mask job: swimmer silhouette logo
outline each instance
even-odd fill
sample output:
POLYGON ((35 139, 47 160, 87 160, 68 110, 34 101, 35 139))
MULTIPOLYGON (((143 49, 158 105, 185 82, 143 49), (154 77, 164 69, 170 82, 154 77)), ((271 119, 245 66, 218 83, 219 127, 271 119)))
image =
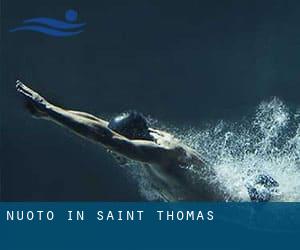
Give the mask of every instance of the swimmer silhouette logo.
POLYGON ((8 31, 12 32, 25 31, 38 32, 49 36, 58 37, 68 37, 77 35, 84 31, 84 27, 87 23, 74 23, 77 21, 78 15, 77 11, 70 9, 65 12, 65 20, 60 20, 52 18, 43 17, 39 17, 30 19, 23 20, 23 25, 16 27, 8 31))

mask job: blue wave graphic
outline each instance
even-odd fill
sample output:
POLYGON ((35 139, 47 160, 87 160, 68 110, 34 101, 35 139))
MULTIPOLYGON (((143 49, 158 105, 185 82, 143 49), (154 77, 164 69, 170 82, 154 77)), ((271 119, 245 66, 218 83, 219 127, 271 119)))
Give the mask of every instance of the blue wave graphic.
POLYGON ((47 25, 52 28, 63 29, 71 29, 83 27, 85 24, 86 23, 73 24, 58 20, 50 18, 49 18, 39 17, 41 18, 36 18, 25 20, 24 19, 23 23, 35 23, 40 24, 47 25))
POLYGON ((23 21, 24 26, 20 26, 13 29, 9 30, 10 32, 23 31, 32 31, 41 33, 46 34, 51 36, 60 37, 73 36, 83 32, 83 29, 79 29, 86 25, 85 23, 74 23, 77 19, 77 12, 74 10, 67 10, 65 13, 65 17, 66 21, 63 21, 51 18, 41 17, 29 19, 23 21))
POLYGON ((18 27, 14 29, 10 30, 10 32, 20 31, 25 30, 38 32, 53 36, 59 37, 63 37, 76 35, 82 32, 83 32, 83 30, 75 31, 68 31, 70 32, 56 30, 41 26, 37 26, 31 25, 33 26, 26 26, 18 27))

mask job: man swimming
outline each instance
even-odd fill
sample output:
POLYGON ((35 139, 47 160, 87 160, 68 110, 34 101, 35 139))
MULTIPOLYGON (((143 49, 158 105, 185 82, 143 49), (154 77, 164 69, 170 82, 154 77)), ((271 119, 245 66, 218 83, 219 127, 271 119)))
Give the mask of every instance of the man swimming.
MULTIPOLYGON (((49 120, 57 123, 71 130, 77 134, 85 138, 101 144, 110 151, 127 159, 140 162, 142 167, 146 168, 152 177, 153 185, 160 190, 162 198, 167 201, 180 200, 204 200, 208 201, 227 200, 231 199, 219 185, 214 169, 207 163, 203 159, 200 154, 193 149, 183 144, 177 139, 167 132, 149 127, 148 122, 142 114, 135 112, 130 112, 124 113, 116 117, 109 122, 87 113, 64 109, 50 103, 44 98, 34 91, 18 80, 16 86, 17 91, 25 97, 27 107, 34 117, 49 120), (192 179, 189 169, 192 165, 204 178, 192 179)), ((257 200, 252 198, 250 193, 251 200, 257 200)))

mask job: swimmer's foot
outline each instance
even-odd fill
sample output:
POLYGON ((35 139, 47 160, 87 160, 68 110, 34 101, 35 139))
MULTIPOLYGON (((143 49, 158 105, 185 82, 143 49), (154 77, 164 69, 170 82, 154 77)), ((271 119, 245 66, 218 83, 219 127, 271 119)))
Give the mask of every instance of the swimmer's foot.
POLYGON ((25 105, 28 110, 35 118, 39 118, 47 116, 46 112, 44 112, 48 103, 47 102, 44 98, 34 91, 21 82, 22 81, 17 80, 16 83, 16 89, 25 99, 25 105))

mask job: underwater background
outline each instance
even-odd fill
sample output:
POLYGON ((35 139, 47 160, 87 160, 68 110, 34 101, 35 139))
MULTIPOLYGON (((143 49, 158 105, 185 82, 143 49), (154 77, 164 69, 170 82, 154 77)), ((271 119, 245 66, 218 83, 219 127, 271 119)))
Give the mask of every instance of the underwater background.
POLYGON ((300 31, 299 2, 278 0, 253 1, 120 1, 65 1, 32 1, 2 0, 1 5, 1 151, 1 200, 9 201, 52 200, 75 200, 136 201, 157 199, 156 195, 141 172, 132 167, 128 171, 120 166, 103 148, 82 139, 46 121, 39 121, 31 118, 24 109, 22 102, 15 90, 15 80, 20 79, 54 103, 67 108, 89 112, 107 119, 120 112, 134 109, 142 112, 156 121, 153 125, 166 129, 203 154, 215 167, 226 192, 237 200, 247 200, 247 194, 244 184, 250 174, 258 171, 267 172, 280 183, 280 201, 300 201, 299 167, 300 131, 299 125, 300 113, 300 31), (47 17, 65 21, 65 12, 71 9, 76 10, 78 23, 85 23, 83 31, 75 36, 57 37, 30 31, 9 32, 24 20, 40 17, 47 17))

